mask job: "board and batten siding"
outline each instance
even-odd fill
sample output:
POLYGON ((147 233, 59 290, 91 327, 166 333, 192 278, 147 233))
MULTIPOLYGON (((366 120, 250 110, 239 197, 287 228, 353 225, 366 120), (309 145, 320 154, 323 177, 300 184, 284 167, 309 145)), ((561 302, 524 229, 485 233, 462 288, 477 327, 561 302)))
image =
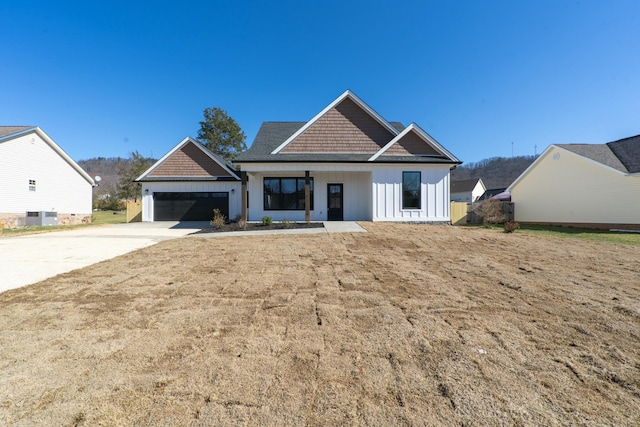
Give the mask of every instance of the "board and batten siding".
MULTIPOLYGON (((343 184, 343 216, 344 221, 371 220, 371 172, 365 171, 360 172, 328 171, 317 172, 312 170, 310 176, 314 182, 314 208, 311 212, 311 221, 327 221, 327 184, 343 184)), ((263 181, 265 177, 272 178, 276 177, 297 178, 304 178, 304 171, 273 171, 271 172, 251 172, 247 186, 249 198, 248 221, 260 221, 263 216, 270 216, 273 220, 278 221, 285 219, 293 221, 305 221, 305 210, 264 210, 263 191, 263 181)))
POLYGON ((450 222, 450 170, 448 165, 443 166, 425 165, 391 165, 389 166, 380 166, 373 170, 372 176, 373 198, 373 221, 409 221, 432 222, 450 222), (408 172, 417 171, 421 172, 421 198, 420 209, 402 209, 402 176, 404 171, 408 172))
POLYGON ((544 153, 542 158, 511 187, 511 199, 515 206, 515 220, 521 222, 605 224, 640 224, 640 176, 627 175, 558 147, 552 146, 544 153))
POLYGON ((63 158, 45 141, 37 133, 33 132, 0 143, 0 213, 12 213, 26 215, 26 211, 48 211, 71 215, 91 215, 92 209, 92 184, 86 179, 63 158), (36 180, 35 191, 29 191, 29 180, 36 180))
MULTIPOLYGON (((219 181, 197 182, 174 182, 171 181, 167 182, 142 182, 142 222, 152 222, 154 219, 154 205, 153 192, 182 192, 186 193, 195 192, 229 192, 229 215, 232 220, 241 214, 241 183, 238 181, 219 181)), ((211 216, 213 217, 213 211, 211 216)))

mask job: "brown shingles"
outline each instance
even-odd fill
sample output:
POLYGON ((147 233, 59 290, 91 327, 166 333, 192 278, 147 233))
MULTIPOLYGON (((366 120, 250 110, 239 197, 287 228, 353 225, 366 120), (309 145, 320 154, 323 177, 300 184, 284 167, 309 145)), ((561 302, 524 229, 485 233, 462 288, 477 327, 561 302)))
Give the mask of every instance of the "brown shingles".
POLYGON ((411 130, 382 154, 385 155, 441 155, 433 147, 428 144, 421 138, 413 132, 411 130))
POLYGON ((347 98, 326 113, 280 152, 285 153, 303 153, 307 152, 324 153, 369 153, 373 154, 386 145, 395 135, 349 98, 347 98))
POLYGON ((154 171, 149 174, 150 177, 191 177, 232 176, 222 167, 215 161, 208 156, 200 149, 190 142, 174 153, 157 167, 154 171))

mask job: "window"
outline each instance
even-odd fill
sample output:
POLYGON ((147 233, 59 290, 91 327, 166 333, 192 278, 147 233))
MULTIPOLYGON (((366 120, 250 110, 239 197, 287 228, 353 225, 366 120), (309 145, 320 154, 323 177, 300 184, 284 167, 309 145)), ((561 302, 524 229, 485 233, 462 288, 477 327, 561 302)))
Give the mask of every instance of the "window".
POLYGON ((29 191, 36 191, 36 180, 29 180, 29 191))
MULTIPOLYGON (((264 210, 305 210, 305 178, 264 178, 263 186, 264 200, 264 210)), ((310 178, 310 210, 314 210, 313 183, 313 178, 310 178)))
POLYGON ((402 193, 402 209, 421 209, 421 172, 403 172, 402 193))

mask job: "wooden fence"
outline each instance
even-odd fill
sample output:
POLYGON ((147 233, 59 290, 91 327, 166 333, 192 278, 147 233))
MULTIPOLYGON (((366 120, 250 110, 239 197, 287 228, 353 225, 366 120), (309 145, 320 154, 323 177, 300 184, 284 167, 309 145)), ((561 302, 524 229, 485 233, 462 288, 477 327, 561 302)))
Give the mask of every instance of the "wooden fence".
POLYGON ((462 225, 467 223, 468 207, 468 203, 464 202, 451 202, 450 213, 451 221, 452 225, 462 225))
POLYGON ((126 207, 127 207, 126 212, 126 223, 133 222, 142 222, 142 205, 141 200, 134 201, 128 200, 126 207))

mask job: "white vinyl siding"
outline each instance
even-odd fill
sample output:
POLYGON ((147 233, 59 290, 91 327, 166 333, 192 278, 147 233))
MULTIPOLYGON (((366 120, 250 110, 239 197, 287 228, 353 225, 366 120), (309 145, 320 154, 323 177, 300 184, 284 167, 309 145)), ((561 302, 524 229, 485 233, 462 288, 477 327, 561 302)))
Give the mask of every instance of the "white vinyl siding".
POLYGON ((541 157, 511 188, 512 200, 515 205, 515 220, 523 222, 583 223, 624 224, 640 224, 640 176, 629 176, 568 151, 552 145, 541 157))
MULTIPOLYGON (((241 183, 238 181, 222 181, 200 182, 186 182, 142 182, 142 221, 147 222, 152 222, 154 218, 154 209, 153 192, 160 192, 229 192, 229 216, 231 221, 241 214, 241 183)), ((213 219, 213 211, 211 216, 213 219)))
MULTIPOLYGON (((314 208, 311 212, 311 221, 327 221, 327 184, 343 184, 343 213, 345 221, 371 220, 371 207, 370 192, 371 172, 344 172, 340 171, 320 172, 311 171, 310 175, 314 182, 314 208)), ((304 171, 292 172, 275 172, 255 173, 250 174, 247 188, 249 192, 249 205, 248 216, 250 221, 259 221, 264 216, 269 216, 276 221, 286 219, 294 221, 305 221, 305 210, 263 210, 263 180, 266 176, 270 178, 281 177, 297 177, 304 178, 304 171)))
POLYGON ((290 163, 245 163, 241 168, 249 174, 248 190, 250 199, 248 212, 250 221, 259 221, 265 214, 277 221, 287 219, 295 221, 304 221, 305 211, 264 211, 262 198, 263 188, 262 178, 282 176, 291 177, 298 176, 303 177, 306 170, 310 170, 310 176, 314 178, 314 209, 311 213, 311 221, 325 221, 327 217, 327 184, 343 184, 344 221, 399 221, 450 222, 449 203, 449 179, 450 165, 390 164, 334 164, 330 163, 316 164, 290 163), (421 200, 420 209, 402 209, 402 171, 421 171, 421 200))
POLYGON ((92 184, 62 157, 44 140, 35 131, 16 138, 0 142, 0 213, 24 214, 28 211, 52 211, 64 214, 90 215, 92 211, 92 184))
POLYGON ((373 221, 421 221, 446 222, 450 221, 449 202, 449 166, 417 165, 408 165, 404 166, 394 165, 392 166, 383 166, 376 168, 373 172, 373 221), (402 209, 402 175, 403 171, 421 171, 420 209, 402 209))

